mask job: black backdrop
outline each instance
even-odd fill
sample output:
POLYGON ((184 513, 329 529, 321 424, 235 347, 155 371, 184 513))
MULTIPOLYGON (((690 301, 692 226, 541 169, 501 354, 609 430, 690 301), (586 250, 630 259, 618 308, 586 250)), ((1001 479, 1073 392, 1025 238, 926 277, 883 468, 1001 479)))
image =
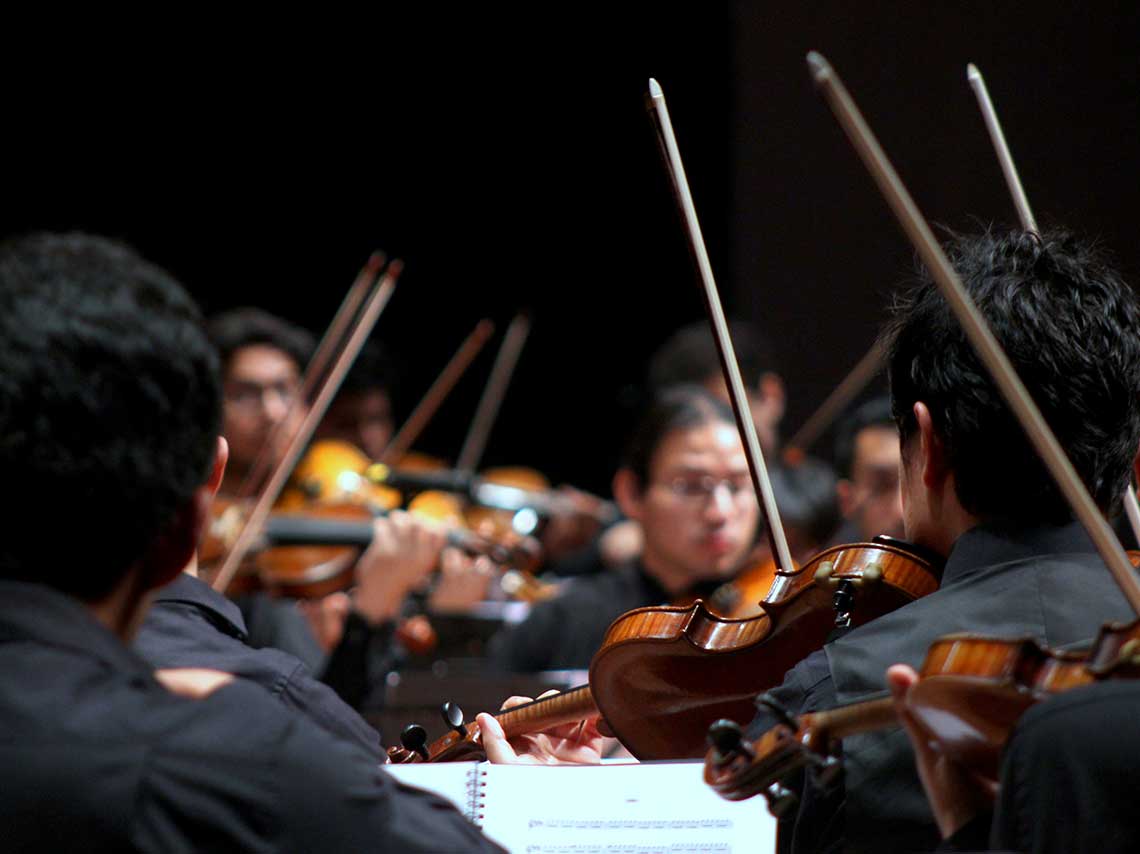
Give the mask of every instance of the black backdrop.
MULTIPOLYGON (((700 316, 700 301, 643 104, 646 77, 654 74, 664 86, 729 312, 755 318, 776 340, 792 393, 790 426, 794 428, 872 340, 887 289, 910 264, 910 252, 807 79, 802 53, 814 46, 833 59, 930 218, 956 226, 1013 216, 963 75, 968 60, 984 70, 1040 220, 1066 220, 1105 237, 1133 271, 1138 265, 1131 232, 1137 185, 1136 15, 1101 3, 1097 9, 970 3, 931 13, 916 3, 826 3, 787 12, 751 3, 701 3, 676 13, 662 4, 601 4, 460 17, 450 10, 374 12, 360 18, 326 13, 304 18, 130 20, 131 37, 108 19, 12 30, 6 59, 2 232, 76 227, 123 236, 180 277, 209 311, 253 302, 320 330, 369 251, 378 247, 406 260, 407 272, 377 332, 402 364, 401 400, 410 407, 478 317, 491 316, 502 330, 516 309, 530 309, 535 326, 485 458, 488 463, 531 462, 558 479, 603 491, 647 354, 678 324, 700 316)), ((424 439, 425 451, 455 453, 492 357, 484 354, 424 439)))

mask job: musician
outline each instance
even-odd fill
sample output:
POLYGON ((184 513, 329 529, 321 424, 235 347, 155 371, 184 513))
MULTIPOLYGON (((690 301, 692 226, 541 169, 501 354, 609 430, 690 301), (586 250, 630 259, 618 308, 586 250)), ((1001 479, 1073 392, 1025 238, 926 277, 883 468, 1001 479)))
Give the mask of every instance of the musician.
POLYGON ((1137 759, 1133 733, 1140 696, 1134 680, 1111 681, 1062 693, 1029 709, 1016 724, 1004 754, 996 805, 967 771, 931 749, 919 725, 906 713, 905 692, 918 678, 913 668, 896 664, 887 675, 898 713, 914 749, 920 778, 927 793, 947 851, 1014 850, 1043 854, 1094 854, 1124 854, 1134 851, 1140 834, 1140 818, 1133 799, 1137 759))
POLYGON ((613 619, 630 609, 706 595, 735 574, 751 550, 758 518, 758 507, 741 443, 729 408, 698 386, 680 386, 663 392, 645 412, 626 449, 623 462, 613 479, 613 494, 624 514, 644 529, 644 546, 640 559, 618 570, 574 578, 557 598, 536 605, 527 620, 494 638, 490 645, 492 662, 514 671, 587 667, 613 619))
POLYGON ((840 477, 836 485, 838 503, 845 522, 834 537, 834 544, 865 542, 880 534, 895 537, 903 537, 901 496, 899 489, 899 468, 900 456, 898 432, 891 414, 890 400, 885 397, 874 397, 853 410, 839 425, 835 444, 835 463, 840 477))
MULTIPOLYGON (((1130 613, 1121 594, 968 343, 959 324, 932 283, 924 277, 898 300, 887 334, 892 410, 899 430, 904 529, 909 540, 947 556, 939 591, 848 633, 794 668, 773 696, 791 714, 845 705, 883 692, 886 666, 900 661, 918 667, 933 639, 955 632, 1034 637, 1055 648, 1091 639, 1105 619, 1125 619, 1130 613)), ((1118 508, 1140 438, 1140 309, 1135 294, 1088 246, 1068 235, 991 231, 976 237, 955 239, 947 249, 951 261, 1098 504, 1108 513, 1118 508)), ((904 732, 893 730, 844 739, 844 780, 827 790, 804 784, 799 815, 780 827, 783 850, 920 850, 937 845, 938 832, 915 775, 913 755, 904 732)), ((752 725, 753 735, 772 727, 777 716, 763 707, 752 725)))
POLYGON ((169 276, 118 244, 85 235, 38 235, 0 247, 0 347, 5 368, 0 383, 1 452, 7 483, 22 500, 8 504, 9 526, 0 549, 0 825, 6 850, 141 851, 481 850, 494 848, 448 803, 394 783, 377 766, 375 757, 333 739, 282 708, 260 688, 224 677, 180 684, 193 700, 170 693, 126 644, 145 611, 148 594, 177 576, 194 552, 220 472, 217 454, 221 407, 217 362, 193 303, 169 276))
MULTIPOLYGON (((425 569, 419 550, 405 555, 402 565, 413 572, 390 572, 392 561, 372 548, 354 569, 358 584, 351 595, 334 594, 303 606, 258 592, 236 596, 237 615, 198 583, 180 579, 173 590, 161 591, 139 641, 141 652, 157 666, 174 666, 173 662, 228 668, 232 661, 202 658, 202 651, 219 643, 194 615, 194 609, 209 613, 209 624, 228 625, 227 632, 237 631, 243 645, 283 652, 305 664, 302 679, 314 672, 356 710, 364 706, 377 683, 396 666, 399 652, 393 645, 395 621, 407 593, 437 564, 443 535, 430 524, 400 515, 398 523, 408 536, 391 535, 391 523, 378 523, 384 529, 376 543, 412 548, 413 539, 432 542, 433 562, 425 569)), ((301 376, 314 348, 311 334, 285 320, 257 308, 239 308, 213 316, 207 328, 222 365, 224 401, 223 431, 231 450, 219 494, 232 497, 248 476, 261 449, 274 438, 274 431, 288 419, 296 426, 305 410, 294 405, 300 392, 301 376)), ((390 434, 391 409, 387 392, 391 375, 379 345, 371 344, 353 377, 332 424, 326 429, 340 438, 378 440, 390 434), (336 432, 350 420, 353 428, 347 437, 336 432)), ((473 561, 450 549, 443 556, 448 570, 438 592, 443 596, 475 574, 485 583, 486 574, 473 573, 473 561)), ((288 432, 271 447, 273 463, 279 459, 290 436, 288 432)), ((245 652, 237 648, 234 653, 244 660, 245 652)))
MULTIPOLYGON (((956 632, 1035 638, 1053 648, 1089 642, 1106 620, 1127 620, 1133 616, 1115 583, 975 355, 957 321, 931 281, 924 276, 898 300, 886 334, 891 400, 901 448, 900 483, 905 534, 910 540, 947 557, 938 591, 848 633, 794 667, 759 710, 748 735, 756 737, 776 724, 781 716, 833 708, 883 694, 887 667, 897 662, 919 667, 933 639, 956 632)), ((955 237, 947 250, 952 263, 1099 506, 1108 514, 1118 508, 1140 440, 1140 306, 1134 293, 1091 247, 1067 234, 991 231, 975 237, 955 237)), ((904 731, 894 730, 843 739, 844 775, 836 784, 821 787, 814 772, 799 787, 802 799, 798 813, 781 823, 780 850, 793 852, 931 850, 940 836, 915 771, 914 756, 904 731)), ((492 729, 483 736, 490 755, 509 758, 514 752, 492 729)), ((537 741, 513 747, 538 751, 537 741)))
MULTIPOLYGON (((294 407, 301 389, 301 376, 314 348, 313 338, 307 331, 261 309, 246 307, 223 312, 210 318, 208 330, 221 361, 225 407, 222 432, 229 445, 229 460, 219 494, 230 498, 237 493, 258 457, 279 426, 289 417, 296 427, 304 411, 294 407)), ((273 462, 280 458, 291 436, 287 432, 275 437, 276 445, 271 448, 273 462)))
POLYGON ((371 339, 362 348, 315 433, 315 440, 332 439, 346 442, 362 450, 369 459, 379 459, 387 447, 395 431, 393 397, 397 375, 390 357, 378 341, 371 339))
MULTIPOLYGON (((399 604, 409 592, 421 585, 439 561, 445 537, 441 529, 395 510, 392 515, 374 520, 374 541, 357 563, 353 605, 372 625, 383 626, 388 652, 380 666, 359 658, 367 646, 354 643, 340 643, 324 671, 323 682, 316 679, 302 661, 286 652, 269 647, 257 648, 252 645, 241 612, 237 605, 197 578, 197 562, 193 559, 180 576, 155 593, 154 601, 133 643, 134 651, 156 668, 209 668, 224 671, 260 685, 277 701, 313 721, 334 736, 365 748, 382 761, 384 756, 379 734, 354 710, 362 706, 371 686, 370 671, 385 673, 397 664, 391 652, 391 637, 399 604)), ((224 442, 219 462, 224 466, 224 442)))
MULTIPOLYGON (((730 332, 742 379, 749 401, 758 438, 765 454, 774 457, 779 450, 779 427, 786 408, 786 391, 784 382, 777 370, 769 344, 752 325, 734 320, 730 325, 730 332)), ((649 388, 658 390, 682 383, 700 384, 727 403, 728 393, 715 344, 707 324, 702 321, 682 327, 670 336, 651 357, 648 374, 649 388)))

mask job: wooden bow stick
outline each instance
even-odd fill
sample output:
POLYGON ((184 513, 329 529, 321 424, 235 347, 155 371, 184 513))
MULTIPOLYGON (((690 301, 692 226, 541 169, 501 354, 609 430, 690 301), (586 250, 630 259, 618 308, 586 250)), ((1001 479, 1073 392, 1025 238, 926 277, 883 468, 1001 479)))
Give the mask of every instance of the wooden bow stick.
POLYGON ((461 472, 474 472, 482 457, 491 430, 497 417, 499 410, 530 329, 530 320, 523 312, 514 317, 505 334, 487 383, 479 402, 470 427, 456 462, 456 469, 461 472))
POLYGON ((267 473, 272 465, 272 449, 280 446, 281 440, 298 411, 311 403, 314 390, 324 377, 326 369, 346 340, 348 328, 357 316, 361 305, 383 268, 385 255, 377 250, 369 258, 354 281, 306 367, 299 392, 286 417, 278 424, 262 446, 249 471, 237 490, 236 496, 239 500, 249 498, 264 485, 267 473))
POLYGON ((969 340, 1078 518, 1086 530, 1133 610, 1140 616, 1140 582, 1125 552, 1090 495, 962 283, 838 76, 822 55, 811 51, 806 58, 813 78, 950 307, 958 318, 969 340))
POLYGON ((662 90, 656 80, 649 79, 650 113, 654 120, 666 165, 670 175, 675 197, 684 221, 691 251, 696 262, 711 326, 739 432, 742 439, 754 488, 761 503, 777 569, 791 571, 795 569, 756 432, 728 327, 720 301, 711 266, 662 90))
MULTIPOLYGON (((967 79, 975 95, 1013 201, 1023 228, 1037 235, 1038 228, 1017 170, 983 77, 978 68, 972 63, 967 66, 967 79)), ((1134 486, 1130 481, 1124 499, 1125 512, 1135 537, 1140 543, 1140 506, 1134 486)))
POLYGON ((214 589, 224 594, 245 556, 253 545, 274 504, 317 426, 336 394, 344 378, 391 297, 403 268, 402 261, 394 260, 375 284, 342 350, 333 363, 312 404, 246 519, 212 583, 214 589))
POLYGON ((392 463, 400 459, 410 448, 482 348, 493 333, 494 325, 489 319, 480 321, 455 353, 377 460, 382 463, 392 463))

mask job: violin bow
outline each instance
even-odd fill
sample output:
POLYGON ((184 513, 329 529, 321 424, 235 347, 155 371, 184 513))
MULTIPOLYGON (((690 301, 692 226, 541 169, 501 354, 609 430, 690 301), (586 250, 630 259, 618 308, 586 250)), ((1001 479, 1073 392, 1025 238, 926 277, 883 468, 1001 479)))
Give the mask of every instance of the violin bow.
POLYGON ((482 319, 466 338, 401 427, 385 448, 377 461, 383 463, 391 463, 399 459, 408 451, 493 333, 495 325, 488 319, 482 319))
POLYGON ((372 253, 345 295, 337 312, 309 361, 302 378, 300 390, 293 404, 294 409, 277 425, 257 455, 249 472, 240 484, 236 497, 240 499, 249 498, 266 482, 266 475, 271 466, 272 448, 276 447, 296 412, 311 401, 312 395, 327 367, 346 339, 346 333, 357 314, 369 290, 381 272, 385 259, 384 253, 377 251, 372 253))
POLYGON ((676 140, 662 89, 656 80, 649 79, 649 106, 676 201, 683 219, 691 251, 696 262, 705 303, 738 430, 742 438, 752 482, 764 512, 765 522, 777 569, 791 572, 795 568, 782 524, 740 373, 738 364, 676 140))
POLYGON ((265 485, 223 561, 212 585, 215 590, 225 593, 245 556, 253 545, 272 507, 350 368, 391 297, 403 268, 402 261, 394 260, 372 287, 368 297, 341 351, 333 362, 308 411, 286 448, 284 454, 265 485))
POLYGON ((530 319, 525 313, 521 312, 514 317, 505 334, 471 424, 456 462, 456 470, 463 472, 474 472, 482 457, 491 430, 498 415, 502 402, 530 330, 530 319))
POLYGON ((819 438, 854 399, 883 368, 884 355, 880 341, 876 340, 845 377, 828 395, 815 411, 788 441, 784 450, 785 458, 794 463, 819 438))
POLYGON ((961 323, 970 342, 1060 489, 1089 535, 1133 610, 1140 616, 1140 582, 1122 547, 1081 481, 1075 470, 945 255, 941 247, 838 76, 824 57, 813 51, 806 56, 811 75, 945 299, 961 323))
MULTIPOLYGON (((1038 229, 1026 194, 983 77, 979 69, 972 63, 967 66, 967 80, 975 95, 986 127, 989 133, 995 152, 1022 226, 1025 230, 1037 234, 1038 229)), ((1124 508, 1135 538, 1140 542, 1140 507, 1135 488, 1130 479, 1124 499, 1124 508)))

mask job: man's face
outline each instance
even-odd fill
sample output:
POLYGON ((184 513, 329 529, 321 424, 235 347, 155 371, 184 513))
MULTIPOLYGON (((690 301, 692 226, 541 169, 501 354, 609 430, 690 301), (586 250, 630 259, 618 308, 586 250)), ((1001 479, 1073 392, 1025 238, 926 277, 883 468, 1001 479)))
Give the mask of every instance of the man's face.
MULTIPOLYGON (((229 444, 231 465, 239 472, 251 466, 273 430, 287 418, 300 390, 300 373, 297 364, 286 352, 267 344, 255 344, 236 350, 228 362, 223 385, 224 397, 224 412, 223 433, 229 444)), ((284 434, 274 450, 279 457, 289 436, 284 434)), ((294 420, 299 421, 302 414, 298 409, 294 420)))
POLYGON ((390 399, 387 392, 382 387, 363 392, 339 395, 330 408, 317 431, 317 438, 339 439, 360 448, 370 459, 377 459, 382 455, 392 437, 394 429, 390 399))
POLYGON ((875 425, 857 432, 855 439, 851 478, 840 490, 841 505, 844 517, 857 523, 861 540, 866 541, 880 534, 898 537, 903 536, 903 519, 900 486, 900 454, 898 433, 894 427, 875 425))
POLYGON ((642 487, 633 514, 642 525, 645 537, 644 559, 649 566, 656 564, 693 581, 730 575, 738 568, 753 543, 759 511, 742 446, 734 426, 717 422, 697 427, 672 431, 660 444, 650 465, 649 482, 642 487))

